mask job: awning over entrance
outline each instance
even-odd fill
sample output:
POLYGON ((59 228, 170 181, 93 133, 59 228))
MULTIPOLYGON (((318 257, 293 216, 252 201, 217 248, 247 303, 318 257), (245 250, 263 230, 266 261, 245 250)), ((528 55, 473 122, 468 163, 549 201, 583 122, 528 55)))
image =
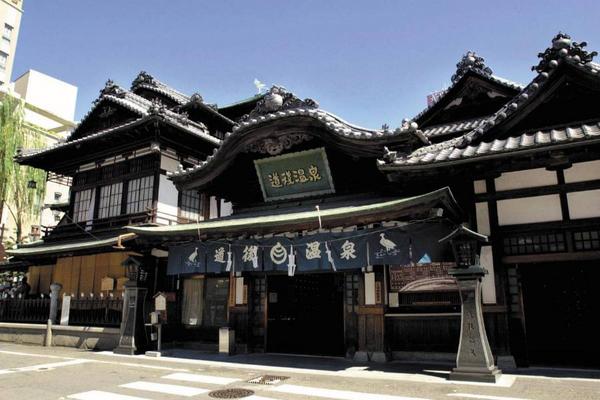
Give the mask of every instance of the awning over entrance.
POLYGON ((405 198, 389 200, 353 206, 334 207, 328 208, 322 204, 320 210, 297 212, 285 212, 273 210, 273 214, 239 218, 231 217, 203 221, 198 223, 169 226, 136 227, 132 226, 125 228, 130 232, 143 236, 162 236, 166 238, 183 237, 197 237, 201 235, 220 236, 218 235, 262 234, 315 229, 321 228, 331 228, 343 226, 366 224, 396 219, 413 215, 426 213, 432 208, 441 207, 452 217, 457 218, 461 213, 460 209, 454 198, 450 189, 446 187, 426 194, 405 198))
POLYGON ((51 255, 57 255, 59 254, 85 250, 96 249, 118 245, 119 243, 135 239, 136 235, 129 234, 112 237, 107 238, 73 242, 67 243, 45 244, 43 240, 15 249, 9 250, 6 251, 8 255, 18 258, 22 258, 51 255))

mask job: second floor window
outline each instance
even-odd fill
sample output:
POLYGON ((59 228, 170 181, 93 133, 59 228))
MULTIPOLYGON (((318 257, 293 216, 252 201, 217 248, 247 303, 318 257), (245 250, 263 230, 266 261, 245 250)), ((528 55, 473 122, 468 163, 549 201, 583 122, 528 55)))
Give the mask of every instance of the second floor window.
POLYGON ((155 176, 151 175, 140 178, 131 180, 128 182, 127 205, 127 214, 136 213, 147 212, 153 205, 154 177, 155 176))
POLYGON ((121 212, 121 207, 123 183, 120 182, 109 185, 103 186, 100 189, 100 194, 98 208, 98 218, 106 218, 119 215, 121 212))
POLYGON ((93 219, 93 216, 91 214, 93 211, 93 205, 92 203, 94 196, 95 189, 86 189, 88 190, 76 191, 74 197, 73 214, 73 218, 74 222, 78 222, 85 221, 93 219))
POLYGON ((201 219, 202 213, 201 201, 201 197, 198 191, 192 190, 186 190, 181 192, 179 212, 179 218, 185 222, 190 221, 197 221, 201 219))

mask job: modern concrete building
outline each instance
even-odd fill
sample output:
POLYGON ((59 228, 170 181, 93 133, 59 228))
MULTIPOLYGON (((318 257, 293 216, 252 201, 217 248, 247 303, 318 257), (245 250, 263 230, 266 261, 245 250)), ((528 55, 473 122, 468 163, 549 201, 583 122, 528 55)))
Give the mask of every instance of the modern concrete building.
POLYGON ((1 86, 11 81, 11 77, 20 25, 21 18, 23 11, 23 0, 0 0, 0 27, 2 35, 0 39, 0 86, 1 86))
MULTIPOLYGON (((52 146, 64 141, 74 126, 74 122, 77 93, 77 87, 65 82, 34 70, 29 70, 18 78, 10 86, 6 86, 0 90, 2 94, 9 94, 24 101, 24 117, 27 129, 33 134, 40 135, 45 147, 52 146)), ((54 227, 60 220, 64 214, 60 206, 68 202, 70 185, 69 181, 50 173, 46 184, 46 191, 42 206, 41 219, 33 215, 24 230, 29 236, 30 240, 36 239, 43 234, 43 227, 54 227)), ((13 232, 15 223, 9 212, 5 212, 1 222, 4 228, 4 239, 9 239, 13 232)))

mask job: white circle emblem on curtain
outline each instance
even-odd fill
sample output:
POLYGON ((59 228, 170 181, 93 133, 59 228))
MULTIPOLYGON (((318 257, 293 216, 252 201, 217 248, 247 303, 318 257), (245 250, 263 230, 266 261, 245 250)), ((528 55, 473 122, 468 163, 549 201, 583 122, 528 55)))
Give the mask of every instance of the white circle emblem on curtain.
POLYGON ((271 248, 270 255, 271 260, 277 265, 281 265, 282 264, 286 261, 287 257, 287 251, 283 245, 279 242, 277 242, 276 245, 271 248))

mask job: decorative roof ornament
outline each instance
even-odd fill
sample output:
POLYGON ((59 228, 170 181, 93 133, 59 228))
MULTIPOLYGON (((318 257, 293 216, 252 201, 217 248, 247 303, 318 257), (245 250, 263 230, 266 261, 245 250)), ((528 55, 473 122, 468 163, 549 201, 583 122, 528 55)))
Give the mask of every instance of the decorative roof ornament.
POLYGON ((203 98, 199 93, 195 92, 191 95, 190 100, 192 102, 199 103, 203 103, 203 98))
POLYGON ((158 99, 154 99, 153 98, 152 103, 148 109, 148 114, 153 115, 165 114, 167 110, 166 106, 159 100, 158 99))
POLYGON ((110 79, 108 79, 105 84, 105 87, 100 90, 100 98, 95 101, 96 104, 103 96, 108 95, 123 96, 126 92, 116 84, 110 79))
POLYGON ((302 100, 282 86, 277 86, 273 85, 269 90, 256 104, 255 108, 250 113, 245 115, 240 119, 242 122, 247 121, 258 116, 288 109, 301 108, 315 109, 319 106, 317 102, 311 99, 306 99, 302 100))
POLYGON ((588 52, 584 49, 587 45, 586 41, 579 43, 572 41, 571 37, 565 33, 559 32, 552 40, 552 46, 546 49, 543 53, 539 53, 538 56, 541 60, 537 66, 531 68, 539 73, 545 72, 558 66, 559 59, 563 58, 567 58, 577 63, 584 64, 590 63, 598 53, 596 51, 588 52))
POLYGON ((142 84, 147 84, 153 86, 157 86, 157 84, 153 76, 148 73, 145 71, 141 71, 133 81, 131 87, 133 89, 138 86, 142 84))
POLYGON ((482 74, 486 76, 491 76, 493 72, 490 68, 486 66, 484 62, 484 58, 479 56, 473 51, 468 51, 457 64, 456 63, 457 68, 456 72, 451 78, 452 83, 456 83, 468 70, 473 70, 482 74))
POLYGON ((268 137, 252 143, 246 146, 245 151, 272 155, 277 155, 284 151, 289 149, 295 145, 299 144, 306 141, 310 141, 313 137, 308 135, 299 133, 295 133, 291 134, 287 134, 274 137, 268 137))
POLYGON ((402 122, 401 126, 395 129, 394 133, 397 134, 404 132, 411 131, 416 131, 418 128, 418 124, 414 121, 410 119, 403 119, 402 122))

